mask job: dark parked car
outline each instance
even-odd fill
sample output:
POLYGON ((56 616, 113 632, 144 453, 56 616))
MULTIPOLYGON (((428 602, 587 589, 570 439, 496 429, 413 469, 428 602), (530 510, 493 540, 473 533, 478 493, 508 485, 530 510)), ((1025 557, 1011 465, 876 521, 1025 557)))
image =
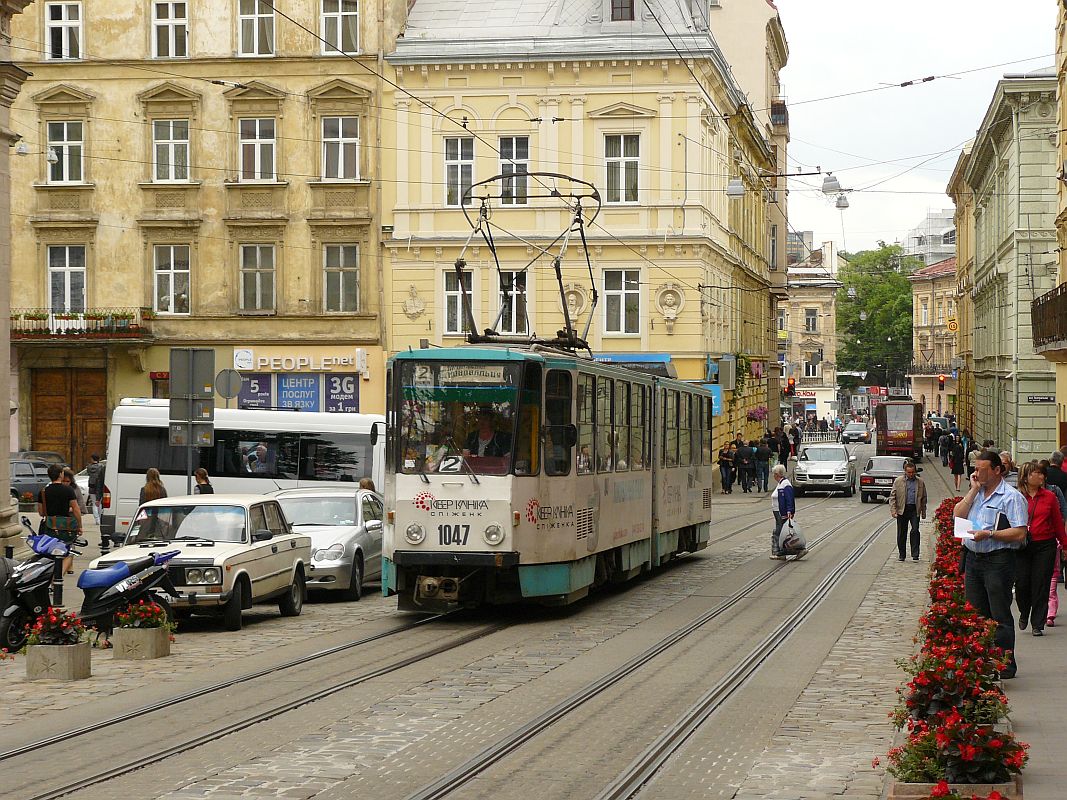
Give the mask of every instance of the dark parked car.
MULTIPOLYGON (((903 456, 873 456, 868 462, 860 477, 860 484, 861 502, 866 503, 877 497, 888 497, 891 491, 894 480, 904 474, 904 463, 910 459, 903 456)), ((922 468, 917 466, 917 472, 922 472, 922 468)))
POLYGON ((841 443, 865 443, 869 444, 871 441, 871 433, 866 423, 860 422, 851 422, 846 425, 841 434, 840 439, 841 443))
POLYGON ((10 464, 11 486, 11 494, 17 501, 25 493, 30 492, 35 498, 40 490, 50 482, 47 473, 49 464, 39 461, 33 461, 17 459, 11 459, 10 464))

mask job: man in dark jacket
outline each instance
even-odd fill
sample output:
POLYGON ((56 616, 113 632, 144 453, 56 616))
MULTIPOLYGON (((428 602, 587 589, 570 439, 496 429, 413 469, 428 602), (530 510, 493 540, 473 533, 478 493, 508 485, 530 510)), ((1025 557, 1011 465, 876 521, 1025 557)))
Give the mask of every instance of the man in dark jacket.
POLYGON ((737 468, 739 480, 742 486, 743 492, 747 493, 751 492, 754 474, 755 464, 755 453, 754 448, 747 444, 742 439, 741 443, 738 447, 735 456, 735 464, 737 468))
POLYGON ((1050 486, 1057 486, 1067 497, 1067 474, 1063 469, 1064 457, 1063 453, 1057 450, 1052 453, 1050 457, 1050 465, 1046 472, 1046 483, 1050 486))
POLYGON ((759 443, 755 451, 756 487, 757 491, 761 492, 765 492, 769 491, 769 479, 770 461, 772 452, 767 439, 762 439, 759 443))
POLYGON ((780 431, 777 441, 778 462, 787 468, 791 452, 791 447, 789 439, 785 432, 780 431))

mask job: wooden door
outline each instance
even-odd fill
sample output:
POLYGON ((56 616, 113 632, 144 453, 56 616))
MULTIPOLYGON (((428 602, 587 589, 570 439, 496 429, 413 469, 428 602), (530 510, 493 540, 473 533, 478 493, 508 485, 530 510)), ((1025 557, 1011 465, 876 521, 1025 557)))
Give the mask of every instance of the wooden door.
POLYGON ((96 452, 103 456, 106 448, 106 370, 61 368, 32 370, 32 449, 59 452, 75 469, 79 469, 89 462, 90 453, 96 452))

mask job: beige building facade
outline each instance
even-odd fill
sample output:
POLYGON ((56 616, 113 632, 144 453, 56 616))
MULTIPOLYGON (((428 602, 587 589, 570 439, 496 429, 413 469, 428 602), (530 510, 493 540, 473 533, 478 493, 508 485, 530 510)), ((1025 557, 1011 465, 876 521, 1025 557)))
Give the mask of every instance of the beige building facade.
POLYGON ((973 143, 969 143, 960 153, 949 181, 947 193, 955 202, 956 245, 955 270, 956 296, 955 301, 957 330, 956 335, 956 410, 957 424, 961 430, 973 431, 975 420, 975 383, 973 349, 973 342, 975 330, 974 305, 971 293, 974 287, 975 251, 975 197, 964 179, 973 143))
POLYGON ((913 357, 908 373, 911 384, 911 397, 922 404, 924 412, 933 412, 940 416, 946 414, 957 414, 956 406, 958 366, 956 350, 956 342, 959 326, 957 307, 956 259, 953 257, 917 270, 908 277, 912 284, 913 302, 913 357))
POLYGON ((782 397, 782 414, 791 421, 809 418, 814 415, 818 419, 835 418, 838 413, 838 392, 836 362, 838 340, 836 328, 837 294, 842 285, 837 276, 845 261, 831 242, 824 242, 820 248, 811 252, 807 258, 788 269, 788 300, 778 306, 777 324, 780 360, 785 381, 794 380, 794 395, 782 397))
MULTIPOLYGON (((563 302, 597 358, 655 363, 683 380, 719 382, 722 400, 716 435, 743 429, 754 435, 766 425, 756 410, 778 400, 768 381, 772 357, 770 196, 763 176, 777 172, 775 151, 733 77, 708 25, 682 6, 665 8, 663 26, 689 33, 668 39, 642 6, 588 0, 567 4, 544 0, 521 5, 496 4, 487 24, 485 6, 472 2, 415 4, 390 61, 402 90, 394 93, 395 125, 387 134, 397 147, 396 178, 387 182, 392 237, 387 241, 391 348, 462 344, 466 336, 456 258, 462 255, 477 328, 515 336, 552 336, 564 326, 563 302), (550 242, 569 227, 572 215, 550 189, 570 184, 536 172, 570 175, 597 186, 604 206, 582 241, 575 235, 562 262, 563 300, 554 274, 550 242), (460 207, 464 190, 485 178, 512 174, 492 200, 492 222, 498 227, 494 251, 479 235, 464 249, 472 230, 460 207), (731 177, 744 183, 743 197, 728 199, 725 190, 731 177), (733 363, 746 369, 744 379, 732 382, 733 363), (684 47, 693 60, 681 61, 672 46, 684 47)), ((765 20, 749 35, 765 49, 768 34, 765 20)))
POLYGON ((66 1, 38 3, 12 25, 17 41, 35 43, 20 54, 31 77, 12 111, 12 126, 27 145, 12 167, 12 349, 17 387, 19 445, 58 451, 78 466, 104 445, 110 411, 123 396, 167 396, 171 346, 213 347, 217 369, 235 367, 248 377, 239 403, 252 406, 300 405, 308 409, 381 411, 384 403, 384 263, 380 240, 382 154, 379 55, 390 48, 405 5, 387 2, 371 13, 356 3, 307 0, 288 4, 288 23, 265 2, 203 2, 66 1))

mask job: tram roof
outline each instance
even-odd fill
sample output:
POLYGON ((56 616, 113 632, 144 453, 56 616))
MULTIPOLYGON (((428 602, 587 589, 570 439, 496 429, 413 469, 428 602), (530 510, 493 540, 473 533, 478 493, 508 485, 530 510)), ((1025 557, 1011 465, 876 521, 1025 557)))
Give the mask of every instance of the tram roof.
POLYGON ((525 361, 529 360, 544 361, 544 355, 540 353, 535 353, 515 347, 496 347, 473 346, 469 347, 453 347, 431 348, 402 351, 397 353, 393 358, 397 360, 466 361, 525 361))

